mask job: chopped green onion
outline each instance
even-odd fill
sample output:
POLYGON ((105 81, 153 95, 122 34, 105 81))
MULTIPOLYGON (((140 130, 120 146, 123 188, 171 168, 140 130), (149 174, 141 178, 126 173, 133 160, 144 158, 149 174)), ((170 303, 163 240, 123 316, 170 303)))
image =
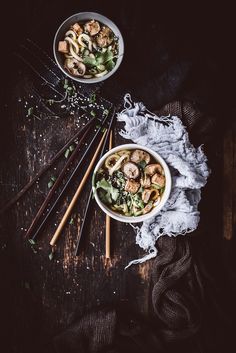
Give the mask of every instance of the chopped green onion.
POLYGON ((28 241, 31 245, 35 245, 36 243, 34 239, 28 239, 28 241))
POLYGON ((27 117, 29 117, 33 115, 34 109, 35 108, 32 107, 28 108, 27 113, 27 117))
POLYGON ((52 261, 54 256, 54 252, 52 251, 49 255, 49 260, 52 261))

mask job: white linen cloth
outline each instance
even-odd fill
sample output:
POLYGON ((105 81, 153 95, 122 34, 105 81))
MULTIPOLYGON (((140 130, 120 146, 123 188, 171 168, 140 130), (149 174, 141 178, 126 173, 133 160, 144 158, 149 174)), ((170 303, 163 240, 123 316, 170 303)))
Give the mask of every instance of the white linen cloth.
POLYGON ((198 210, 198 205, 201 198, 201 188, 206 184, 209 173, 209 169, 207 165, 207 159, 200 145, 197 149, 190 143, 188 133, 183 125, 181 120, 176 116, 163 116, 159 117, 147 110, 143 103, 133 103, 129 94, 126 94, 124 98, 124 110, 117 114, 117 121, 125 123, 124 130, 120 130, 120 135, 126 139, 130 139, 135 143, 149 147, 160 154, 169 166, 172 177, 172 188, 170 196, 163 208, 158 215, 143 223, 141 227, 134 227, 136 231, 136 243, 148 253, 145 256, 139 259, 131 261, 126 268, 133 264, 141 263, 149 259, 154 258, 157 254, 157 249, 155 245, 158 238, 163 235, 173 236, 182 235, 192 232, 197 228, 200 218, 200 214, 198 210))

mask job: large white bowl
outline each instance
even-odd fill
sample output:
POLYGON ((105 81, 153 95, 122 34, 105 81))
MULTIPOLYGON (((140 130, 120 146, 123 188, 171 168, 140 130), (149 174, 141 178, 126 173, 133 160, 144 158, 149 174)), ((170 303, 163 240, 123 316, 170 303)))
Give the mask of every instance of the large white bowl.
POLYGON ((53 51, 55 60, 59 67, 65 75, 78 82, 87 83, 97 83, 105 80, 111 76, 116 72, 122 61, 124 53, 124 43, 123 38, 120 31, 116 25, 112 21, 106 17, 100 14, 92 12, 80 12, 82 13, 77 13, 73 15, 68 18, 61 24, 56 33, 54 38, 53 45, 53 51), (70 26, 77 22, 92 20, 92 19, 96 20, 109 27, 118 38, 118 57, 114 68, 109 72, 105 75, 101 77, 88 78, 78 77, 71 74, 64 68, 64 63, 65 59, 63 54, 57 51, 59 41, 64 40, 65 34, 68 30, 70 26))
POLYGON ((96 166, 94 170, 92 181, 92 186, 95 199, 100 208, 108 215, 112 218, 119 221, 129 223, 135 223, 142 222, 155 216, 163 207, 169 197, 171 189, 171 176, 170 171, 166 163, 160 155, 154 151, 147 147, 141 145, 135 144, 124 144, 113 148, 104 155, 99 161, 96 166), (95 178, 97 171, 101 168, 104 163, 105 159, 110 155, 123 149, 127 149, 131 150, 140 149, 148 152, 156 161, 160 163, 164 170, 166 180, 166 184, 164 192, 161 199, 161 202, 156 206, 148 213, 144 215, 138 216, 125 216, 117 213, 113 211, 101 201, 95 188, 95 178))

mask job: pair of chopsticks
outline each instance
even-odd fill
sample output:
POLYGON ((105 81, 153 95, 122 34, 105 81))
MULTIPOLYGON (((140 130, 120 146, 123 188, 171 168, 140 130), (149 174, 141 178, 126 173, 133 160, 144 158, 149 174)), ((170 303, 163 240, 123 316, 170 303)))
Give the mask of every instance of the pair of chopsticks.
MULTIPOLYGON (((105 236, 105 257, 106 259, 110 259, 110 222, 111 224, 110 216, 106 214, 106 219, 105 236)), ((110 133, 109 144, 109 150, 113 149, 112 148, 112 129, 110 133)))
MULTIPOLYGON (((53 165, 66 150, 76 139, 84 133, 85 133, 89 126, 93 124, 96 120, 96 118, 92 118, 88 123, 71 138, 67 141, 67 142, 55 155, 49 162, 49 163, 42 168, 31 180, 31 181, 26 184, 13 198, 6 203, 4 207, 0 210, 0 214, 4 213, 6 211, 18 201, 33 185, 49 168, 53 165)), ((72 155, 74 154, 76 153, 72 153, 72 155)))
MULTIPOLYGON (((86 205, 85 210, 82 221, 76 247, 75 254, 77 257, 79 253, 79 248, 81 240, 85 231, 89 213, 92 203, 93 197, 93 193, 92 189, 91 189, 86 205)), ((100 159, 103 156, 106 151, 107 141, 108 143, 108 138, 110 135, 109 144, 109 149, 111 148, 112 140, 112 129, 116 112, 114 109, 110 122, 104 142, 100 155, 100 159)), ((106 257, 109 256, 110 258, 110 240, 107 239, 110 239, 110 222, 106 220, 106 249, 106 257)))
POLYGON ((102 146, 105 137, 107 132, 107 130, 105 130, 96 150, 85 174, 80 183, 63 217, 52 238, 50 242, 50 246, 54 246, 62 230, 65 225, 67 220, 70 215, 81 192, 86 182, 93 167, 99 152, 102 146))
MULTIPOLYGON (((68 187, 71 181, 84 162, 86 158, 87 154, 91 149, 97 138, 102 131, 108 119, 108 115, 102 121, 100 126, 94 135, 87 148, 83 155, 66 182, 55 200, 48 209, 47 206, 50 199, 55 193, 55 191, 58 186, 59 182, 56 185, 47 196, 45 200, 38 211, 35 217, 26 234, 29 238, 34 240, 37 236, 46 223, 49 217, 61 199, 68 187), (47 212, 44 216, 43 212, 47 209, 47 212), (42 217, 41 224, 39 222, 42 217)), ((67 165, 63 169, 61 173, 58 178, 61 182, 68 167, 70 160, 68 160, 67 165)), ((81 147, 81 145, 87 135, 88 131, 83 135, 82 139, 79 143, 81 147)), ((79 147, 72 152, 74 156, 77 154, 79 147)), ((55 245, 55 240, 53 242, 55 245)))

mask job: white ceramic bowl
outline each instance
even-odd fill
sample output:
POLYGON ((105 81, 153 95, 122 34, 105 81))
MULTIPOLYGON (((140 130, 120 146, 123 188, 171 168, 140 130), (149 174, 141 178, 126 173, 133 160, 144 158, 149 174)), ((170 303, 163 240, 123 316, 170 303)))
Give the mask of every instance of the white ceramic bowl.
POLYGON ((171 189, 171 176, 169 168, 166 163, 160 155, 149 148, 141 145, 135 144, 124 144, 113 148, 104 155, 99 161, 96 166, 94 170, 92 181, 92 186, 95 199, 100 208, 108 215, 112 218, 119 221, 129 223, 135 223, 142 222, 156 215, 163 207, 169 197, 171 189), (97 171, 101 168, 104 163, 105 159, 110 155, 123 149, 131 150, 140 149, 145 151, 149 153, 156 161, 160 163, 164 170, 166 180, 166 184, 164 192, 161 199, 160 203, 156 206, 148 213, 144 215, 138 216, 134 216, 130 217, 119 214, 113 211, 101 201, 95 188, 95 178, 97 171))
POLYGON ((65 75, 76 81, 84 83, 96 83, 105 80, 115 73, 122 61, 124 53, 124 43, 123 38, 120 31, 116 25, 112 21, 106 17, 100 14, 92 12, 82 12, 73 15, 68 18, 61 24, 56 33, 54 38, 53 45, 53 49, 54 57, 59 67, 65 75), (87 21, 92 19, 96 20, 109 27, 113 32, 118 39, 118 57, 114 68, 105 75, 101 77, 88 78, 78 77, 71 75, 64 67, 64 61, 65 59, 63 54, 58 51, 58 43, 64 39, 65 33, 69 30, 70 26, 77 22, 82 22, 87 21))

